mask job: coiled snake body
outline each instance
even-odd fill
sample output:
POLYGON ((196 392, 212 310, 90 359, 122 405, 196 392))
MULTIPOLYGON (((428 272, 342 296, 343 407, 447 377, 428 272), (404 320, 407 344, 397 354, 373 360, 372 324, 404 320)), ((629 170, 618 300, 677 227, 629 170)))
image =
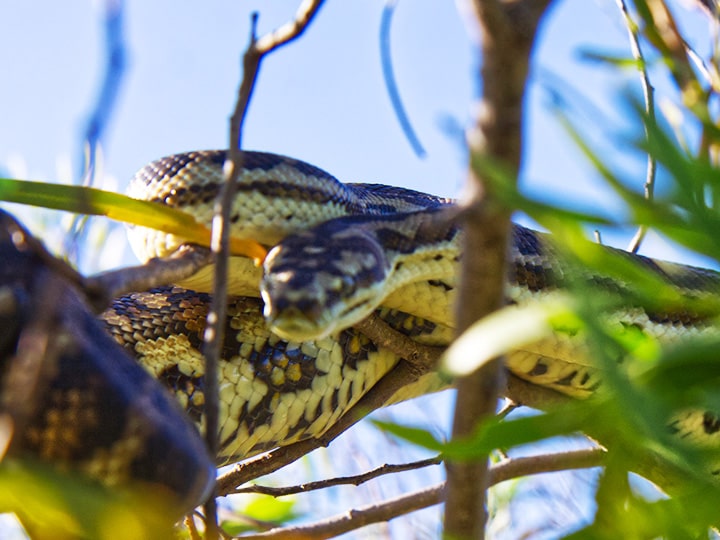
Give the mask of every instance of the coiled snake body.
MULTIPOLYGON (((246 152, 231 218, 238 236, 255 239, 272 248, 261 270, 245 259, 234 260, 230 288, 238 297, 231 306, 221 384, 221 455, 232 459, 323 432, 398 361, 398 357, 375 345, 350 326, 376 310, 385 321, 423 344, 447 345, 453 334, 452 308, 459 255, 459 229, 444 215, 453 201, 409 190, 382 185, 344 184, 316 167, 278 155, 246 152)), ((196 418, 200 418, 203 365, 197 350, 207 297, 179 289, 134 295, 118 301, 104 317, 117 340, 134 349, 154 375, 168 383, 196 418), (159 337, 137 330, 169 316, 180 322, 176 328, 162 330, 159 337)), ((199 219, 209 224, 222 173, 225 151, 178 154, 150 164, 137 173, 128 191, 134 196, 192 210, 199 219)), ((525 380, 577 397, 589 396, 602 380, 581 340, 558 334, 507 355, 507 369, 525 380)), ((522 304, 561 288, 571 271, 556 254, 546 236, 515 225, 510 260, 509 301, 522 304)), ((709 318, 683 311, 651 310, 631 306, 612 316, 617 324, 637 328, 668 343, 685 335, 716 332, 709 318)), ((720 292, 720 277, 714 272, 625 254, 690 297, 720 292)), ((146 230, 132 230, 131 241, 141 258, 166 255, 182 243, 182 239, 146 230)), ((395 400, 442 388, 440 379, 431 374, 397 396, 395 400)), ((590 273, 582 278, 603 292, 622 292, 624 284, 590 273)), ((180 285, 191 290, 209 291, 208 272, 202 272, 180 285)), ((703 417, 694 413, 684 420, 683 429, 696 429, 703 417)))
MULTIPOLYGON (((452 201, 408 190, 379 185, 341 183, 323 171, 305 163, 272 154, 245 152, 236 201, 232 209, 233 235, 254 239, 271 249, 262 269, 247 259, 233 258, 230 271, 231 294, 220 373, 220 462, 239 459, 270 448, 321 434, 399 361, 397 356, 369 340, 351 326, 373 312, 394 328, 422 344, 448 345, 453 333, 452 307, 459 254, 459 230, 447 217, 452 201)), ((203 427, 203 392, 204 362, 199 350, 208 307, 211 272, 206 268, 184 282, 156 290, 119 297, 101 318, 106 329, 149 372, 168 387, 193 420, 203 427)), ((223 176, 224 151, 183 153, 153 162, 137 173, 129 189, 131 196, 160 202, 191 211, 201 222, 211 223, 212 207, 223 176)), ((507 354, 507 369, 525 380, 577 397, 589 396, 601 384, 601 377, 581 340, 559 334, 507 354)), ((572 270, 558 258, 546 236, 515 225, 507 293, 509 302, 524 303, 563 287, 572 270)), ((632 305, 610 316, 617 324, 635 328, 668 342, 688 333, 716 333, 709 317, 678 310, 651 310, 632 305)), ((720 293, 720 276, 714 272, 624 254, 689 297, 720 293)), ((130 231, 131 244, 142 259, 167 255, 183 244, 184 239, 136 227, 130 231)), ((679 430, 714 440, 718 422, 707 422, 707 413, 690 411, 676 421, 679 430)), ((445 382, 432 373, 397 394, 391 402, 442 388, 445 382)), ((623 283, 590 273, 582 279, 601 291, 623 292, 623 283)))

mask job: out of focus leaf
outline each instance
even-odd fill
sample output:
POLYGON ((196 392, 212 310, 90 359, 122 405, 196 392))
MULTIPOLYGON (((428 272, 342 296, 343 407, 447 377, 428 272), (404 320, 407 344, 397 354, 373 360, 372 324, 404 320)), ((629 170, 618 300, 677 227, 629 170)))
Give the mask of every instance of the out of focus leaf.
MULTIPOLYGON (((209 246, 211 234, 209 229, 198 221, 190 214, 162 204, 134 199, 121 194, 83 186, 65 185, 0 178, 0 200, 84 214, 100 215, 120 221, 158 230, 184 238, 190 243, 195 243, 202 246, 209 246)), ((263 247, 251 240, 231 238, 231 253, 259 260, 263 259, 266 253, 263 247)))
POLYGON ((162 490, 147 486, 124 489, 109 489, 80 477, 62 473, 43 464, 6 458, 0 464, 0 513, 13 512, 33 538, 111 540, 119 537, 151 540, 174 538, 173 523, 178 517, 173 509, 173 503, 162 490))

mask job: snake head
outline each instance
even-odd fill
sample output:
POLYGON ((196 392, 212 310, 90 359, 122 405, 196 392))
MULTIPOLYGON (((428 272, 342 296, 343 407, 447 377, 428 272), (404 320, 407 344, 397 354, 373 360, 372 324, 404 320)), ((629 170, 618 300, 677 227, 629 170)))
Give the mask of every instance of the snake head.
POLYGON ((322 338, 355 324, 370 314, 378 307, 383 297, 382 292, 390 267, 384 252, 373 235, 367 231, 338 223, 352 218, 342 218, 327 222, 313 229, 287 237, 270 251, 264 263, 264 276, 261 282, 261 294, 265 303, 264 314, 272 330, 283 339, 298 341, 322 338))

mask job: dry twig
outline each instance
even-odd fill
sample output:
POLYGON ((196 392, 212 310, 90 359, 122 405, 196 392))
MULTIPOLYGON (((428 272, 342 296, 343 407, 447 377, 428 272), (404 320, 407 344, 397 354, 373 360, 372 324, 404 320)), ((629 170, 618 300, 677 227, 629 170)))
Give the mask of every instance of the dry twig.
MULTIPOLYGON (((328 538, 352 531, 364 526, 384 521, 443 502, 446 483, 441 483, 418 491, 357 509, 313 523, 303 525, 284 527, 257 534, 242 536, 244 540, 264 539, 271 538, 275 539, 328 538)), ((605 457, 605 450, 598 448, 586 449, 521 458, 516 458, 496 464, 489 469, 489 486, 511 479, 536 474, 601 466, 605 457)))
MULTIPOLYGON (((224 337, 223 332, 227 305, 227 272, 229 249, 230 214, 238 177, 242 167, 241 139, 243 123, 261 62, 265 55, 299 37, 307 27, 322 4, 323 0, 305 0, 301 5, 294 20, 260 39, 256 39, 256 14, 252 18, 250 43, 244 57, 244 70, 233 115, 230 122, 229 149, 224 169, 225 181, 214 208, 211 247, 215 262, 213 297, 205 331, 203 352, 206 360, 205 379, 206 383, 205 396, 206 441, 212 455, 217 454, 218 410, 218 390, 217 367, 224 337)), ((205 511, 208 525, 206 537, 217 538, 218 532, 214 494, 206 502, 205 511)))
POLYGON ((339 477, 293 486, 277 487, 254 485, 239 489, 234 493, 257 493, 277 497, 309 492, 312 491, 342 485, 349 485, 358 486, 369 481, 385 475, 414 470, 442 463, 442 458, 438 456, 433 458, 408 463, 392 465, 386 464, 361 474, 351 476, 339 477))
MULTIPOLYGON (((650 81, 640 43, 637 26, 630 15, 625 0, 617 0, 618 6, 622 14, 629 34, 631 49, 634 58, 638 63, 638 68, 641 72, 641 76, 646 116, 644 124, 646 138, 651 137, 651 130, 655 125, 654 88, 650 81)), ((647 168, 644 189, 646 200, 652 200, 657 167, 656 159, 649 152, 647 160, 647 168)), ((627 249, 632 253, 637 253, 647 231, 647 226, 641 225, 632 239, 627 249)))

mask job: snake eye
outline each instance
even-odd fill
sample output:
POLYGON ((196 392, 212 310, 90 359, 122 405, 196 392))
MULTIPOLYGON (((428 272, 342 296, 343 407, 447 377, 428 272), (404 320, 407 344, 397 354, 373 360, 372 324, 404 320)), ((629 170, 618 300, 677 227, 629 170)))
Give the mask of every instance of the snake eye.
POLYGON ((342 285, 342 294, 345 296, 349 296, 355 293, 357 289, 357 284, 356 280, 352 277, 348 275, 343 275, 341 279, 342 285))
POLYGON ((330 292, 334 293, 343 298, 351 296, 357 291, 357 281, 353 276, 345 274, 340 276, 334 276, 329 280, 326 288, 330 292))

